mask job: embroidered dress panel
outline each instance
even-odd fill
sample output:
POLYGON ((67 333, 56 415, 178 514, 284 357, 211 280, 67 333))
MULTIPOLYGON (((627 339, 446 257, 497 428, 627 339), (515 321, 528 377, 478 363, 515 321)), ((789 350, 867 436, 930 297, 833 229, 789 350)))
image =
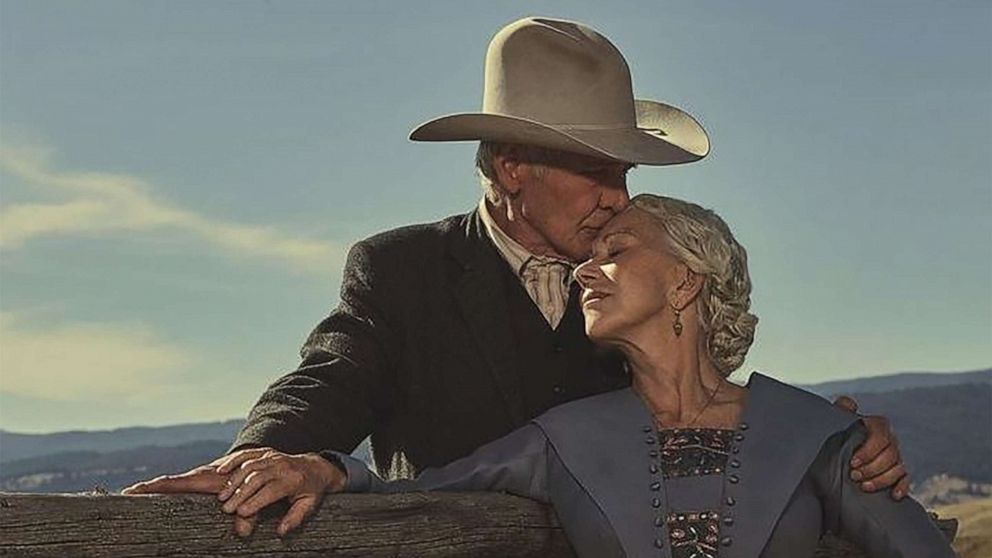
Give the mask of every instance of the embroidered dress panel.
POLYGON ((564 314, 568 301, 574 265, 566 260, 533 254, 501 230, 490 214, 484 198, 479 203, 479 214, 488 236, 492 240, 498 251, 520 280, 526 291, 552 329, 557 328, 564 314))
POLYGON ((718 558, 720 545, 720 490, 734 434, 734 430, 707 428, 683 428, 677 429, 663 428, 658 431, 660 444, 659 463, 668 496, 669 510, 664 519, 667 526, 673 558, 718 558))

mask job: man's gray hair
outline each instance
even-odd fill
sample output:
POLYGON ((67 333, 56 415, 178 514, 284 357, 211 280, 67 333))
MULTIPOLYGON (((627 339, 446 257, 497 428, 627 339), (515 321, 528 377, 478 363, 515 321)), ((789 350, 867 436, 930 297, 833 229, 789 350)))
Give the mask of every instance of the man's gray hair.
POLYGON ((758 318, 749 312, 751 284, 747 267, 747 255, 745 249, 737 242, 726 223, 712 211, 695 204, 677 199, 647 194, 641 194, 631 199, 631 205, 648 213, 666 234, 668 245, 676 257, 697 273, 704 276, 704 283, 696 303, 701 329, 705 335, 705 345, 710 360, 723 375, 728 375, 742 365, 746 354, 753 341, 758 318))
POLYGON ((534 165, 538 177, 542 177, 549 166, 561 166, 576 155, 554 149, 537 146, 482 140, 479 144, 476 154, 475 163, 482 187, 486 197, 491 203, 496 203, 505 195, 498 183, 495 161, 495 157, 511 155, 523 162, 534 165))

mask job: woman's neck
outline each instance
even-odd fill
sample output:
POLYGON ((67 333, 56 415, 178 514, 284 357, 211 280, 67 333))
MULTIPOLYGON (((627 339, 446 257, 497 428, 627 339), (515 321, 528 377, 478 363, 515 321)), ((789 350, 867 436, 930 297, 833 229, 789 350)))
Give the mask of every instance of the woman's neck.
POLYGON ((655 341, 642 343, 632 339, 621 347, 631 368, 633 387, 645 402, 658 423, 666 427, 711 426, 731 426, 737 422, 744 390, 726 380, 705 355, 696 331, 686 328, 682 336, 660 334, 657 330, 646 337, 655 341))

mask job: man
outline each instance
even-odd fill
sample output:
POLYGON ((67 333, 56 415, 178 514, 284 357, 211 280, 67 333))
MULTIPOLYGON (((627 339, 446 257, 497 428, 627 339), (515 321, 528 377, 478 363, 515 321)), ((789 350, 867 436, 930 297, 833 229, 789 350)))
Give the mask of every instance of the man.
MULTIPOLYGON (((370 433, 376 467, 383 476, 408 476, 425 467, 445 464, 517 428, 556 404, 626 386, 630 381, 618 357, 598 351, 585 336, 571 269, 589 254, 592 241, 606 222, 629 203, 625 175, 635 164, 666 165, 698 161, 710 151, 706 133, 691 116, 672 106, 633 98, 628 67, 620 52, 602 35, 579 23, 530 17, 508 25, 493 38, 487 54, 483 112, 441 117, 416 128, 410 139, 426 141, 480 140, 477 162, 486 192, 476 211, 434 223, 392 230, 355 244, 348 256, 339 307, 312 332, 303 349, 301 367, 273 383, 254 406, 229 455, 185 474, 137 484, 126 492, 217 492, 227 513, 236 513, 238 534, 250 534, 258 510, 285 497, 293 504, 276 531, 283 535, 316 509, 326 488, 343 482, 342 472, 317 452, 331 449, 349 452, 370 433)), ((854 464, 869 490, 893 486, 896 499, 904 495, 909 483, 885 419, 869 419, 870 435, 854 464)))

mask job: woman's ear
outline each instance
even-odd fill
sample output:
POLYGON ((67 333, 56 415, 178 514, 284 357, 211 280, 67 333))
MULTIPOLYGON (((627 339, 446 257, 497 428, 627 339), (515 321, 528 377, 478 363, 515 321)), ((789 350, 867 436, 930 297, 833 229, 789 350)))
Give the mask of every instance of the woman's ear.
POLYGON ((701 291, 705 277, 701 274, 695 272, 683 263, 679 263, 677 269, 677 280, 671 303, 673 307, 681 311, 695 301, 701 291))

